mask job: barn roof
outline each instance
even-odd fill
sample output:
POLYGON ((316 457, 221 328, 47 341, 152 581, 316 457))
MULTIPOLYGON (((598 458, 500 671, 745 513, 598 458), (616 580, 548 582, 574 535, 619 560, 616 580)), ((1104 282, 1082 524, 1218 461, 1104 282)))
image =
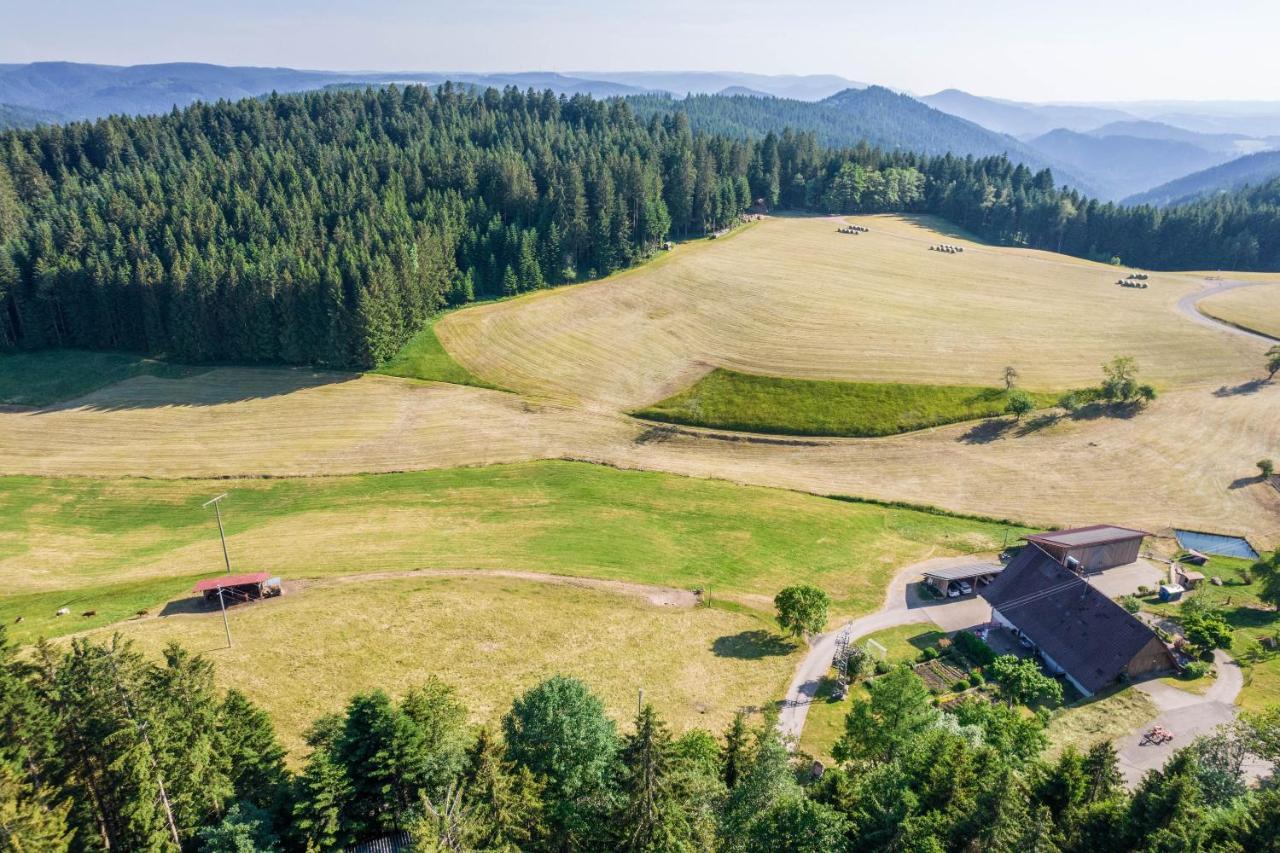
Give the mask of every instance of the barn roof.
POLYGON ((1024 541, 1070 547, 1104 545, 1153 535, 1144 531, 1112 525, 1102 524, 1023 536, 1024 541))
POLYGON ((994 582, 980 591, 980 595, 1087 690, 1095 692, 1114 681, 1129 663, 1156 635, 1149 627, 1035 545, 1025 547, 994 582))
POLYGON ((233 575, 227 575, 201 580, 194 587, 194 592, 203 592, 244 585, 251 585, 263 583, 271 577, 267 571, 249 574, 233 575))

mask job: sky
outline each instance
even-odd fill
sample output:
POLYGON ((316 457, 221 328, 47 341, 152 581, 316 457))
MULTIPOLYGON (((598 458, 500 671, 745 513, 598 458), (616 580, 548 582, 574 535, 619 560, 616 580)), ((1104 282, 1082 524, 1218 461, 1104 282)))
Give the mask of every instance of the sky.
POLYGON ((643 3, 612 0, 366 0, 359 2, 319 0, 0 0, 0 63, 58 60, 121 64, 185 61, 340 70, 436 71, 733 70, 773 74, 827 73, 922 94, 948 88, 1021 100, 1278 99, 1280 2, 1269 0, 1080 0, 1065 4, 1033 0, 904 0, 821 2, 806 0, 649 0, 643 3))

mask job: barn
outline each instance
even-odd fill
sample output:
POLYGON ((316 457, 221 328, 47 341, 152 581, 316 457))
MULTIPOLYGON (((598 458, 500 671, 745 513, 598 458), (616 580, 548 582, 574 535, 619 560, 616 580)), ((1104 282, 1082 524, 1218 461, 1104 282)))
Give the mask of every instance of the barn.
POLYGON ((1022 551, 994 582, 979 592, 991 606, 993 620, 1030 641, 1050 671, 1063 674, 1083 695, 1090 696, 1121 679, 1132 680, 1177 668, 1169 649, 1151 628, 1092 586, 1085 577, 1067 569, 1053 556, 1033 543, 1022 551))
POLYGON ((1135 562, 1138 558, 1143 539, 1151 534, 1143 531, 1111 525, 1095 525, 1024 536, 1025 541, 1036 545, 1065 567, 1069 558, 1076 560, 1080 568, 1087 572, 1094 572, 1135 562))

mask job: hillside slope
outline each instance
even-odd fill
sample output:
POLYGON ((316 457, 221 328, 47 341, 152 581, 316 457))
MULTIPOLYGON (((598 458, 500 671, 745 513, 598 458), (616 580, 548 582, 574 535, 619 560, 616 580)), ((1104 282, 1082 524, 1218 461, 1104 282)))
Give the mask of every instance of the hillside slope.
POLYGON ((1097 136, 1059 129, 1029 141, 1029 145, 1045 157, 1060 162, 1088 175, 1105 189, 1104 198, 1114 200, 1184 175, 1217 165, 1227 159, 1229 154, 1211 151, 1185 141, 1129 136, 1097 136))
POLYGON ((1177 179, 1124 199, 1124 203, 1130 205, 1148 204, 1158 206, 1168 206, 1191 201, 1217 193, 1236 191, 1247 185, 1258 185, 1280 176, 1280 151, 1265 151, 1239 158, 1177 179))

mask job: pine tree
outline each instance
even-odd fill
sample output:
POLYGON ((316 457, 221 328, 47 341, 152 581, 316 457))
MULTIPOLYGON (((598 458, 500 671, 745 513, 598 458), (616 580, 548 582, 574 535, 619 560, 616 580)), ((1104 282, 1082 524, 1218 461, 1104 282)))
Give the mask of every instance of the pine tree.
POLYGON ((470 849, 492 851, 512 851, 528 849, 543 840, 547 834, 542 797, 543 788, 527 767, 518 767, 507 760, 502 745, 492 737, 488 729, 481 729, 469 753, 467 773, 464 778, 465 791, 472 809, 463 836, 470 849))
POLYGON ((67 821, 70 803, 59 803, 54 792, 50 789, 36 786, 29 781, 23 771, 6 760, 0 760, 0 849, 14 853, 59 853, 70 849, 72 834, 67 821))
POLYGON ((276 813, 284 804, 288 793, 289 775, 284 763, 286 752, 278 742, 272 721, 267 713, 255 705, 240 691, 233 689, 228 691, 218 712, 219 750, 226 763, 226 771, 235 799, 250 803, 260 809, 276 813))
POLYGON ((728 789, 733 789, 737 784, 749 760, 749 734, 745 714, 739 710, 735 715, 725 735, 725 743, 722 755, 722 777, 728 789))
POLYGON ((344 815, 357 833, 394 831, 403 827, 409 810, 417 805, 426 780, 427 758, 423 734, 416 723, 394 704, 383 691, 355 696, 348 705, 343 729, 335 745, 335 757, 342 766, 351 785, 351 792, 344 815))
POLYGON ((295 786, 292 829, 300 838, 307 850, 322 851, 341 849, 350 838, 350 829, 343 817, 348 808, 348 802, 352 794, 350 783, 343 769, 334 759, 329 749, 323 746, 313 750, 295 786))

